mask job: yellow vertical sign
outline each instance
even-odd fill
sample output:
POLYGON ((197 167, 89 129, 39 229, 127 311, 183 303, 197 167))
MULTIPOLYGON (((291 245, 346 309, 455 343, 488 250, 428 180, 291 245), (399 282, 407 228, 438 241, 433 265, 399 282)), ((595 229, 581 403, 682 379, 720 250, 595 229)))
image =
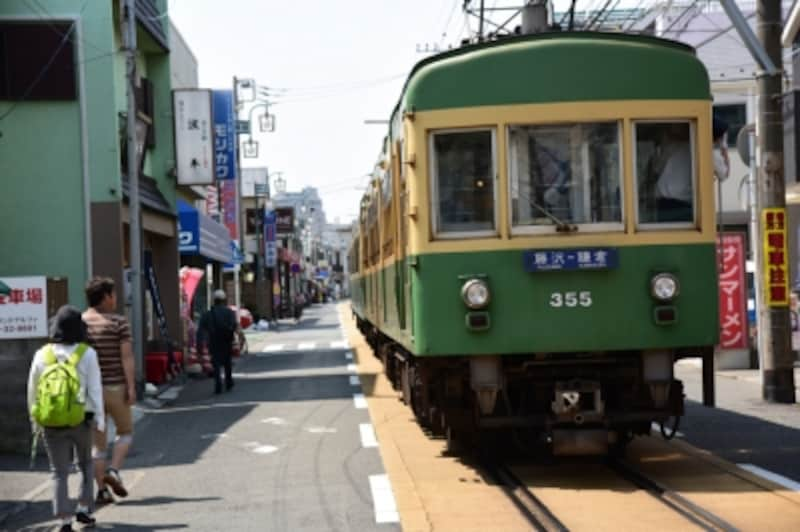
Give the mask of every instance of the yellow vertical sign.
POLYGON ((771 307, 788 306, 789 300, 787 236, 787 216, 784 208, 765 208, 762 212, 762 237, 764 249, 764 281, 767 305, 771 307))

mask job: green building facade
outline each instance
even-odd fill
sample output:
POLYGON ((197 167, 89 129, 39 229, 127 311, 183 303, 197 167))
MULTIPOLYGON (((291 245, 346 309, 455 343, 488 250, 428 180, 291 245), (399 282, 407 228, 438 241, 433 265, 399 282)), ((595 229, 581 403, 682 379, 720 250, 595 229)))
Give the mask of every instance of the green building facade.
MULTIPOLYGON (((118 0, 56 0, 33 3, 22 0, 5 0, 0 3, 0 182, 4 186, 0 199, 0 247, 0 277, 47 276, 49 314, 66 302, 84 308, 83 286, 91 275, 107 275, 117 280, 119 312, 126 313, 125 270, 128 265, 128 220, 125 134, 127 101, 126 62, 120 28, 121 18, 118 0)), ((178 255, 175 199, 176 193, 168 25, 166 0, 136 0, 137 36, 137 114, 141 135, 138 141, 144 153, 140 175, 143 249, 152 257, 172 338, 178 337, 179 326, 178 255)), ((28 432, 19 430, 21 424, 27 425, 24 403, 27 369, 33 353, 44 339, 0 340, 0 407, 5 411, 23 414, 0 418, 0 449, 25 448, 28 432)), ((151 304, 145 304, 145 341, 157 338, 151 304)))

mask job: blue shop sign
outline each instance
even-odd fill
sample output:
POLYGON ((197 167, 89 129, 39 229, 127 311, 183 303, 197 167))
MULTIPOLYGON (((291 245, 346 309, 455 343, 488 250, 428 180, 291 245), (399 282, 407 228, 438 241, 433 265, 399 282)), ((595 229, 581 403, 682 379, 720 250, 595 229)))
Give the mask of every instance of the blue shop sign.
POLYGON ((212 260, 225 263, 231 262, 233 258, 230 235, 226 227, 207 216, 199 212, 193 207, 182 200, 178 200, 179 252, 183 255, 199 255, 212 260))
POLYGON ((228 180, 236 178, 236 122, 234 118, 232 90, 213 90, 214 116, 214 148, 217 180, 228 180))
POLYGON ((523 262, 525 270, 529 272, 552 271, 599 270, 617 269, 618 265, 618 250, 614 248, 586 248, 580 249, 536 250, 524 251, 523 262))

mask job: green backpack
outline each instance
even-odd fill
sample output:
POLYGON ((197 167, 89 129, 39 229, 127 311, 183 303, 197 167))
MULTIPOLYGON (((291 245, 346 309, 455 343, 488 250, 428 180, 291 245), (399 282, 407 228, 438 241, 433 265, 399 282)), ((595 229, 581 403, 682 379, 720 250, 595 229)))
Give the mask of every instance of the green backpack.
POLYGON ((44 427, 71 427, 79 425, 85 419, 85 408, 80 395, 80 379, 76 368, 82 357, 88 348, 88 344, 80 343, 77 348, 64 363, 58 362, 51 343, 44 347, 44 360, 46 367, 39 378, 36 391, 36 400, 31 412, 34 419, 38 424, 44 427))

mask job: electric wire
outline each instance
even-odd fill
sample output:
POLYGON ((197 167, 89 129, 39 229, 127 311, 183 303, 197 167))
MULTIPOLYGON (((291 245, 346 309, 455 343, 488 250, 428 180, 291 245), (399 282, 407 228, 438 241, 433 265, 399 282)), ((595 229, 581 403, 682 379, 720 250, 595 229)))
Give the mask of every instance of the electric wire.
POLYGON ((442 33, 439 43, 441 47, 444 43, 445 38, 446 39, 449 27, 456 10, 460 1, 461 0, 454 0, 452 8, 444 27, 442 33))
MULTIPOLYGON (((62 37, 65 36, 53 22, 53 20, 60 20, 59 18, 49 11, 37 0, 22 0, 34 14, 47 26, 58 35, 62 37), (32 1, 35 5, 31 5, 32 1)), ((102 53, 106 53, 106 49, 100 47, 82 36, 79 36, 79 40, 91 48, 102 53)), ((86 0, 79 12, 81 16, 88 5, 88 0, 86 0)))
POLYGON ((23 102, 24 102, 33 90, 43 78, 54 62, 61 51, 69 40, 70 37, 76 28, 76 22, 73 22, 66 34, 64 34, 61 41, 48 61, 26 89, 20 98, 13 103, 4 113, 0 114, 0 121, 2 121, 12 114, 13 111, 23 102))
POLYGON ((355 91, 360 91, 396 81, 405 77, 406 73, 399 75, 356 86, 344 87, 340 89, 324 92, 294 95, 290 93, 283 95, 279 95, 271 96, 270 105, 273 106, 295 103, 301 103, 310 102, 327 99, 340 96, 347 93, 355 91))
POLYGON ((404 72, 371 79, 334 83, 323 85, 303 87, 290 87, 268 86, 263 87, 265 94, 271 96, 280 96, 269 91, 275 91, 278 93, 310 93, 334 90, 347 89, 354 87, 370 85, 377 83, 392 81, 407 74, 404 72))

